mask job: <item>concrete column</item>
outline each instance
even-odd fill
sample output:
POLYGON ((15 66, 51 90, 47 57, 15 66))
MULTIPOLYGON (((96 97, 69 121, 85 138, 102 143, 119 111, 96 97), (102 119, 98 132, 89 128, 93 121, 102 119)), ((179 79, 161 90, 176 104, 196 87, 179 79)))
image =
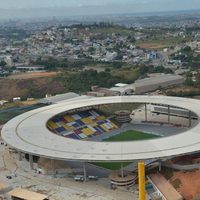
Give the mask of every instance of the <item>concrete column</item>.
POLYGON ((84 178, 84 182, 86 182, 87 178, 87 174, 85 162, 83 162, 83 168, 84 178))
POLYGON ((121 161, 121 177, 124 177, 124 172, 123 163, 121 161))
POLYGON ((145 102, 145 121, 147 121, 147 104, 145 102))
POLYGON ((53 176, 55 176, 55 164, 53 159, 51 159, 51 165, 53 176))
POLYGON ((168 122, 170 125, 170 105, 168 105, 168 122))
POLYGON ((18 155, 19 161, 22 161, 22 154, 19 150, 18 152, 18 155))
POLYGON ((189 111, 189 127, 191 127, 191 111, 189 111))
POLYGON ((33 157, 30 153, 29 155, 29 157, 30 169, 33 170, 34 169, 33 162, 33 157))
POLYGON ((159 163, 159 173, 162 169, 162 164, 160 160, 159 163))

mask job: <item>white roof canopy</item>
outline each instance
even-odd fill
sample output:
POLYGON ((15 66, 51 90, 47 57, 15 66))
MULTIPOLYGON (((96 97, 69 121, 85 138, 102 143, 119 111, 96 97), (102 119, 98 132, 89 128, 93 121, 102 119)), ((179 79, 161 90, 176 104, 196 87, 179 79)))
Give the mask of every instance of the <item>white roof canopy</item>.
POLYGON ((57 104, 41 108, 28 112, 17 117, 8 122, 2 129, 2 138, 12 147, 20 151, 35 155, 56 159, 67 160, 92 161, 107 161, 111 162, 120 161, 130 161, 134 160, 166 157, 198 151, 200 150, 200 127, 199 120, 196 126, 183 133, 168 137, 149 140, 122 142, 100 142, 76 140, 62 137, 51 132, 46 126, 47 121, 54 116, 65 111, 78 108, 103 104, 124 103, 152 103, 170 105, 184 108, 196 113, 199 119, 200 113, 200 101, 192 99, 174 97, 158 96, 120 96, 115 97, 105 97, 79 100, 62 103, 57 104))

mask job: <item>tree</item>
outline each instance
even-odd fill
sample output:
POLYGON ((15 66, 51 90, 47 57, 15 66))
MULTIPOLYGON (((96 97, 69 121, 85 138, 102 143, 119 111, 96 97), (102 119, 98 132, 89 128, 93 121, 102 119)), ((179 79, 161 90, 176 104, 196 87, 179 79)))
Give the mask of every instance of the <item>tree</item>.
POLYGON ((0 64, 0 66, 4 67, 8 64, 4 61, 1 61, 0 64))
POLYGON ((200 87, 200 73, 198 72, 196 76, 195 88, 196 87, 200 87))
POLYGON ((193 81, 191 77, 187 77, 185 81, 185 85, 189 86, 193 86, 194 85, 193 81))
POLYGON ((135 43, 136 41, 134 36, 130 36, 129 34, 128 39, 131 43, 135 43))
POLYGON ((186 46, 186 47, 182 49, 182 52, 190 52, 191 51, 191 47, 190 46, 186 46))
POLYGON ((96 50, 95 49, 94 47, 89 47, 88 52, 92 53, 96 50))

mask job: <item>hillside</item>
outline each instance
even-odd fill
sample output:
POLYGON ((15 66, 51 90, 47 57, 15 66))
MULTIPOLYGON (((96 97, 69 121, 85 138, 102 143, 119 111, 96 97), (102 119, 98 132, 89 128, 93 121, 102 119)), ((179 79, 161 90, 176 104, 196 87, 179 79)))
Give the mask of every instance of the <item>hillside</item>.
POLYGON ((29 78, 18 79, 19 77, 15 79, 10 79, 9 77, 4 79, 0 79, 0 99, 10 100, 14 97, 19 96, 25 99, 28 97, 39 98, 43 97, 48 93, 53 95, 59 93, 70 92, 72 91, 78 93, 83 93, 90 90, 92 85, 98 85, 102 87, 109 87, 113 86, 116 82, 123 82, 128 81, 124 78, 119 76, 114 76, 109 72, 98 72, 94 70, 85 71, 60 73, 57 75, 52 77, 48 77, 36 78, 32 76, 29 78))
POLYGON ((10 100, 14 97, 19 96, 23 98, 24 99, 31 97, 37 98, 44 97, 46 93, 55 94, 64 92, 64 88, 61 83, 57 80, 49 78, 36 78, 34 79, 15 80, 7 79, 0 79, 0 99, 3 99, 10 100))

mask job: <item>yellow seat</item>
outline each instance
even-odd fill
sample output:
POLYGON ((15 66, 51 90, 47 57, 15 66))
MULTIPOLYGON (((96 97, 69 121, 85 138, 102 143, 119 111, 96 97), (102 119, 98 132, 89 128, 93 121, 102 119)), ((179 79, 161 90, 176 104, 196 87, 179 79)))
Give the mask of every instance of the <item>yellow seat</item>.
POLYGON ((114 128, 118 128, 118 126, 112 122, 110 123, 113 127, 114 128))
POLYGON ((89 124, 92 124, 94 121, 90 118, 88 116, 87 120, 89 124))
POLYGON ((82 132, 88 136, 94 134, 94 133, 91 129, 87 128, 83 128, 85 129, 82 129, 82 132))
POLYGON ((99 121, 100 120, 105 120, 106 118, 106 117, 102 115, 95 118, 99 121))
POLYGON ((58 128, 58 127, 53 121, 49 121, 48 123, 48 127, 49 126, 54 129, 58 128))
POLYGON ((70 131, 74 130, 74 127, 73 126, 69 126, 67 125, 63 122, 61 122, 61 124, 66 130, 70 130, 70 131))
POLYGON ((75 121, 70 115, 66 115, 65 117, 64 115, 64 119, 69 122, 71 122, 75 121))
POLYGON ((106 132, 110 131, 108 130, 110 129, 106 129, 108 128, 102 124, 102 125, 99 126, 106 132))
POLYGON ((88 118, 82 118, 81 121, 85 124, 89 124, 88 118))
POLYGON ((83 130, 82 128, 82 132, 86 135, 89 136, 90 135, 85 127, 83 130))

